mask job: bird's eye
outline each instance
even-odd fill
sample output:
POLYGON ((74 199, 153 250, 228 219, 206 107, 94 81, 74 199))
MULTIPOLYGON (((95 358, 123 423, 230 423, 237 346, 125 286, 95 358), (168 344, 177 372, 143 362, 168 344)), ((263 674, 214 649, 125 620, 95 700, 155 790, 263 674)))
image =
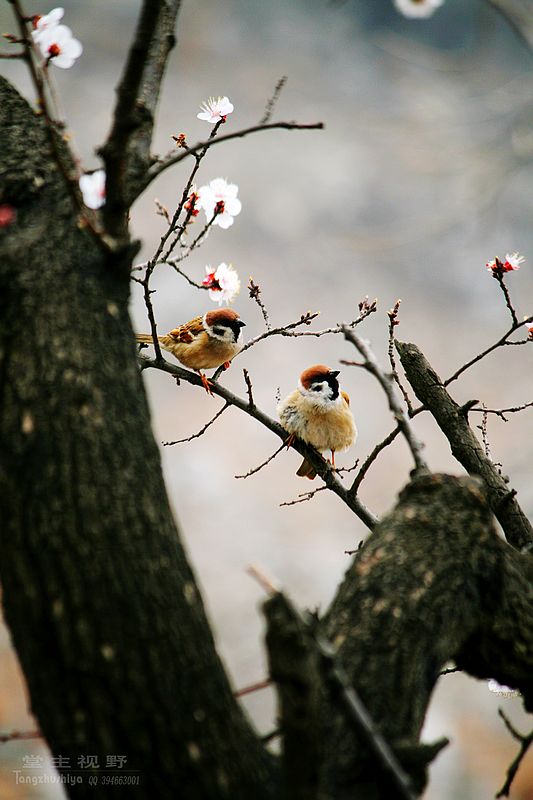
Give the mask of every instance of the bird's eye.
POLYGON ((322 389, 321 385, 314 385, 310 388, 314 391, 320 391, 321 387, 322 389))

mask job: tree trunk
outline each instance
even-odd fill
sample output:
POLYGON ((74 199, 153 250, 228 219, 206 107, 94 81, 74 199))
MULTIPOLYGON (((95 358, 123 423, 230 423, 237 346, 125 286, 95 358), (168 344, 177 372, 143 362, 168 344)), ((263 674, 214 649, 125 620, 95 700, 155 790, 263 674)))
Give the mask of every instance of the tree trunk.
POLYGON ((43 118, 34 113, 7 82, 0 83, 2 201, 17 208, 17 221, 0 232, 0 382, 2 461, 0 473, 0 572, 5 616, 27 680, 32 710, 54 755, 70 759, 71 775, 81 756, 98 755, 100 771, 84 770, 85 782, 71 791, 74 796, 95 796, 87 774, 104 775, 108 756, 127 756, 124 768, 139 785, 116 790, 125 797, 143 796, 202 798, 268 798, 273 792, 273 764, 235 701, 217 655, 196 584, 180 543, 163 484, 159 454, 153 438, 127 310, 129 258, 107 256, 77 219, 75 205, 52 155, 43 118))

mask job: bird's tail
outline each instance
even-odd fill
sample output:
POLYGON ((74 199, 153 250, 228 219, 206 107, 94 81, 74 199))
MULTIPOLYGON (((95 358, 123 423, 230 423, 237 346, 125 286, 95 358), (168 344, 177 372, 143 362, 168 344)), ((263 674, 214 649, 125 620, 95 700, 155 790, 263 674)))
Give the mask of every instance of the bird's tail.
POLYGON ((311 480, 315 478, 317 473, 308 461, 304 458, 298 470, 297 469, 296 475, 302 477, 306 477, 311 480))
POLYGON ((147 344, 153 344, 153 338, 151 334, 136 334, 135 336, 136 340, 138 343, 147 344))

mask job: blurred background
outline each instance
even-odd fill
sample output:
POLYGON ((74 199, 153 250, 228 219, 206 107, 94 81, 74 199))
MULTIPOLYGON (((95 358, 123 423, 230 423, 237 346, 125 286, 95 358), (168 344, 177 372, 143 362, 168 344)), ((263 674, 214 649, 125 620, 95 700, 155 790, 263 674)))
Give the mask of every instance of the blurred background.
MULTIPOLYGON (((511 326, 500 289, 485 268, 485 261, 518 249, 528 261, 506 279, 520 317, 533 313, 533 79, 533 55, 487 2, 448 0, 428 21, 401 18, 388 0, 269 0, 184 0, 177 41, 163 89, 154 150, 163 154, 173 147, 171 136, 185 133, 190 144, 207 137, 212 128, 196 118, 200 103, 212 95, 228 95, 236 107, 222 133, 257 124, 280 76, 289 76, 272 119, 325 123, 325 131, 266 131, 213 148, 200 166, 198 185, 220 176, 238 184, 243 208, 230 230, 214 229, 204 245, 182 264, 194 280, 202 280, 206 266, 230 261, 240 274, 242 290, 234 305, 247 324, 248 339, 265 329, 258 307, 247 297, 246 284, 253 275, 274 325, 295 321, 306 310, 321 310, 317 329, 356 318, 359 299, 378 297, 379 310, 358 331, 371 341, 381 363, 386 363, 387 310, 402 297, 398 338, 415 341, 443 377, 497 339, 511 326)), ((237 689, 266 677, 260 590, 244 571, 253 562, 280 583, 300 605, 325 611, 350 561, 344 551, 355 548, 367 531, 335 495, 323 491, 307 503, 279 507, 312 486, 295 476, 297 453, 282 453, 260 473, 245 480, 235 480, 275 451, 279 441, 247 416, 230 409, 198 440, 161 449, 168 490, 212 620, 219 648, 237 689)), ((424 739, 449 736, 452 742, 433 764, 425 800, 478 800, 494 796, 517 749, 496 712, 500 705, 524 733, 531 725, 518 699, 490 694, 485 683, 454 673, 441 680, 429 710, 424 739)), ((86 170, 100 166, 94 151, 107 134, 116 85, 135 23, 139 2, 65 1, 65 21, 84 45, 84 53, 72 70, 54 70, 77 148, 86 170)), ((277 392, 284 396, 295 387, 300 371, 311 364, 358 357, 340 337, 269 338, 237 360, 222 381, 244 396, 243 366, 249 370, 258 407, 275 416, 277 392)), ((457 401, 478 398, 494 409, 531 401, 533 347, 504 347, 452 386, 457 401)), ((167 374, 145 371, 157 441, 176 440, 198 431, 219 409, 221 402, 186 384, 177 387, 167 374)), ((491 415, 488 430, 493 459, 503 464, 526 512, 533 515, 531 470, 532 408, 503 421, 491 415)), ((394 426, 380 387, 364 372, 344 366, 340 380, 350 396, 360 435, 355 447, 337 460, 350 467, 394 426)), ((160 178, 134 207, 132 229, 143 242, 139 263, 152 255, 165 224, 155 213, 154 197, 174 211, 192 165, 186 161, 160 178)), ((155 272, 153 301, 161 333, 212 307, 207 294, 198 292, 167 266, 155 272)), ((361 487, 361 498, 378 515, 387 510, 407 480, 412 463, 400 438, 382 454, 361 487)), ((0 732, 34 729, 23 682, 6 628, 0 633, 0 732)), ((0 799, 56 800, 64 795, 59 786, 16 785, 14 770, 23 770, 24 755, 40 755, 49 765, 49 754, 40 739, 0 744, 0 799)), ((432 469, 462 473, 442 435, 427 415, 415 419, 432 469)), ((262 734, 275 728, 274 694, 268 689, 243 697, 243 703, 262 734)), ((533 799, 533 755, 529 755, 514 782, 512 798, 533 799)), ((139 286, 133 285, 131 310, 136 331, 149 331, 139 286)), ((1 66, 33 103, 33 93, 23 66, 3 61, 1 66)), ((0 6, 1 31, 15 31, 7 3, 0 6)), ((25 6, 28 13, 46 13, 50 8, 25 6)))

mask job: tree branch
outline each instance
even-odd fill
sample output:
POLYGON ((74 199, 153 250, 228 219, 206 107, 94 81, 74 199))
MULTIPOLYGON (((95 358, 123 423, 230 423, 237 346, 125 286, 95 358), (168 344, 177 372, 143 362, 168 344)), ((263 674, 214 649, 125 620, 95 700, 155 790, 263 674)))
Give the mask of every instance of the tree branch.
MULTIPOLYGON (((376 377, 386 395, 390 409, 398 423, 400 429, 406 440, 412 455, 416 471, 428 471, 428 467, 422 455, 424 445, 417 439, 407 414, 402 407, 396 396, 393 377, 385 374, 378 362, 368 343, 348 328, 344 326, 343 331, 346 340, 354 345, 365 359, 361 366, 376 377)), ((344 361, 340 362, 350 365, 354 362, 344 361)))
POLYGON ((138 173, 145 173, 149 165, 149 150, 153 125, 153 117, 159 93, 159 89, 168 55, 173 44, 173 27, 182 0, 144 0, 141 10, 136 31, 118 88, 112 126, 107 141, 100 150, 106 169, 106 202, 103 208, 103 220, 106 231, 118 240, 128 239, 128 209, 137 190, 132 193, 132 185, 143 179, 138 173))
MULTIPOLYGON (((335 473, 331 466, 315 449, 296 438, 292 447, 299 453, 308 460, 329 489, 339 496, 369 529, 373 528, 377 522, 376 518, 357 497, 350 495, 347 488, 336 478, 335 473)), ((287 438, 287 433, 280 424, 271 418, 255 406, 250 406, 249 400, 240 398, 224 387, 214 379, 210 379, 210 385, 213 393, 258 421, 285 442, 287 438)), ((196 386, 203 387, 201 379, 198 375, 164 360, 160 363, 140 355, 139 359, 143 369, 148 368, 158 369, 196 386)))
MULTIPOLYGON (((498 538, 479 478, 424 475, 415 478, 401 493, 396 507, 381 521, 359 549, 320 628, 336 648, 339 661, 376 724, 420 792, 424 786, 427 763, 436 753, 418 742, 431 694, 445 664, 452 661, 476 677, 492 677, 521 691, 529 708, 533 702, 533 559, 514 550, 498 538)), ((326 743, 326 770, 329 763, 328 796, 344 798, 358 796, 357 787, 370 784, 376 788, 373 797, 382 799, 397 795, 384 785, 369 757, 367 748, 338 715, 330 714, 330 723, 324 735, 326 743)))
POLYGON ((145 190, 149 184, 167 169, 172 166, 179 163, 189 156, 193 156, 205 148, 207 149, 217 144, 237 138, 242 138, 252 133, 276 129, 293 130, 321 130, 325 127, 322 122, 309 124, 302 124, 294 122, 278 122, 274 123, 261 124, 220 136, 215 139, 209 139, 198 142, 191 147, 183 148, 178 153, 169 156, 155 164, 149 169, 139 188, 139 193, 145 190))
POLYGON ((477 438, 469 426, 467 416, 462 409, 450 396, 441 380, 420 351, 414 344, 397 342, 396 346, 407 378, 418 398, 431 413, 448 440, 453 454, 470 474, 481 476, 487 488, 489 504, 500 523, 510 544, 519 549, 531 544, 533 540, 533 528, 515 498, 515 493, 500 474, 495 466, 485 454, 477 438))

